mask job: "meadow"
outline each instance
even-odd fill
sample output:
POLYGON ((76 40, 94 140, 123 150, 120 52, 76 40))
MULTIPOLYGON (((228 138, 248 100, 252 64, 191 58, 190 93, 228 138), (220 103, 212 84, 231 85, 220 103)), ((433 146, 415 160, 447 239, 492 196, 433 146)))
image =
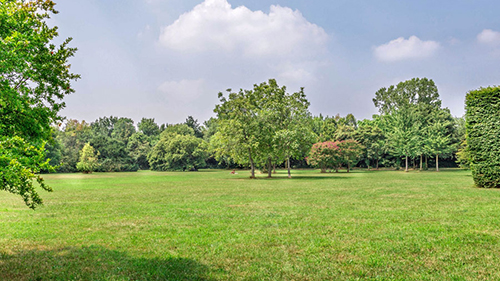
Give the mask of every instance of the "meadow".
POLYGON ((313 170, 293 170, 293 180, 286 179, 286 171, 279 171, 275 178, 267 179, 261 174, 257 180, 248 179, 248 171, 239 171, 235 176, 224 170, 205 170, 197 172, 160 172, 142 171, 134 173, 57 174, 44 176, 55 192, 40 192, 46 204, 33 212, 16 196, 0 191, 0 280, 361 280, 500 280, 500 190, 475 188, 469 171, 450 169, 439 172, 361 171, 320 174, 313 170))

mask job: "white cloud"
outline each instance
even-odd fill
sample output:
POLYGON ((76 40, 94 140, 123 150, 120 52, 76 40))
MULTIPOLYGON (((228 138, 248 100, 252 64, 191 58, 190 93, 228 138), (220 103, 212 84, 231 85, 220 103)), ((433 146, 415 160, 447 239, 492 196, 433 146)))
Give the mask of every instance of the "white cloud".
POLYGON ((398 38, 387 43, 374 48, 374 53, 377 58, 381 61, 391 62, 404 60, 411 59, 420 59, 430 57, 440 48, 440 43, 433 41, 421 41, 417 36, 412 36, 407 40, 402 37, 398 38))
POLYGON ((494 45, 500 45, 500 32, 494 31, 490 29, 484 29, 481 33, 477 35, 477 39, 479 43, 483 44, 494 45))
POLYGON ((299 11, 294 11, 290 8, 278 6, 271 6, 268 14, 261 11, 252 11, 243 6, 234 8, 225 0, 205 0, 204 2, 196 6, 190 11, 182 15, 172 24, 162 29, 159 40, 161 45, 173 50, 187 52, 221 51, 226 52, 234 52, 247 58, 266 57, 270 56, 307 58, 315 56, 325 51, 328 36, 322 28, 307 21, 299 11))

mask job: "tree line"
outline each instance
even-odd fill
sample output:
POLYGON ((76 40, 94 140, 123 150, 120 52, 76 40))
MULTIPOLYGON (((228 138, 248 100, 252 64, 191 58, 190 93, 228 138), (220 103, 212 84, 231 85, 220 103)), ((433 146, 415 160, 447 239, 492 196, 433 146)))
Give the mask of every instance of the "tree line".
POLYGON ((315 167, 325 172, 345 167, 348 171, 355 166, 377 169, 381 167, 403 168, 407 171, 411 168, 423 170, 429 168, 429 162, 439 170, 439 158, 455 161, 456 154, 465 138, 464 118, 454 118, 448 109, 442 107, 437 88, 432 80, 415 78, 377 91, 373 100, 380 112, 372 118, 358 121, 351 113, 346 116, 313 116, 303 89, 291 94, 274 80, 254 85, 253 89, 235 92, 219 93, 220 102, 214 109, 216 116, 201 124, 190 115, 183 124, 157 124, 153 118, 143 118, 136 126, 131 118, 103 117, 89 123, 70 119, 62 127, 54 126, 52 140, 46 146, 46 156, 59 172, 115 172, 148 169, 159 171, 191 171, 203 168, 250 168, 250 177, 255 178, 255 171, 259 170, 271 177, 276 168, 286 168, 291 178, 291 167, 315 167))

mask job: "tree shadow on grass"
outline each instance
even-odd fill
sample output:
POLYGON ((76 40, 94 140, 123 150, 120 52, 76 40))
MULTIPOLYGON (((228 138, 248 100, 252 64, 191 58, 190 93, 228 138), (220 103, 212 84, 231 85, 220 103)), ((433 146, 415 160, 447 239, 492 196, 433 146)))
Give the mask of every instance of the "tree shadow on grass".
POLYGON ((292 174, 292 178, 284 177, 282 177, 262 178, 262 179, 269 180, 328 180, 326 179, 335 180, 343 180, 350 179, 350 177, 345 176, 341 176, 337 174, 333 174, 330 176, 326 175, 312 176, 293 176, 292 174))
POLYGON ((65 248, 53 250, 31 250, 23 251, 12 254, 7 254, 0 252, 0 280, 117 280, 216 280, 208 277, 209 267, 191 259, 179 258, 137 258, 129 256, 126 252, 111 250, 98 246, 79 248, 65 248))
POLYGON ((280 181, 309 180, 307 181, 312 180, 310 181, 319 180, 345 180, 352 179, 351 177, 345 176, 340 176, 336 173, 334 177, 332 173, 332 176, 295 176, 292 175, 292 178, 288 178, 287 176, 274 176, 270 178, 263 176, 259 176, 254 179, 249 178, 251 177, 244 178, 238 177, 240 178, 231 178, 228 180, 235 180, 239 181, 243 180, 254 181, 280 181))

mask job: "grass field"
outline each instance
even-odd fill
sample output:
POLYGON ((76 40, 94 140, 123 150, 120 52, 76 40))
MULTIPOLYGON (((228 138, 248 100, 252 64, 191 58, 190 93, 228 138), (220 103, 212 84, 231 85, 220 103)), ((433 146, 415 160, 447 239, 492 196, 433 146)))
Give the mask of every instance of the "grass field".
POLYGON ((459 170, 437 172, 355 171, 351 173, 321 174, 316 171, 293 171, 294 179, 286 179, 286 171, 279 171, 278 178, 250 180, 246 171, 233 176, 227 171, 204 171, 187 173, 163 173, 149 172, 81 175, 77 174, 47 175, 47 182, 55 189, 53 193, 41 192, 46 205, 33 212, 23 205, 20 198, 0 191, 0 280, 346 280, 369 279, 392 280, 500 280, 500 190, 474 188, 470 172, 459 170))

